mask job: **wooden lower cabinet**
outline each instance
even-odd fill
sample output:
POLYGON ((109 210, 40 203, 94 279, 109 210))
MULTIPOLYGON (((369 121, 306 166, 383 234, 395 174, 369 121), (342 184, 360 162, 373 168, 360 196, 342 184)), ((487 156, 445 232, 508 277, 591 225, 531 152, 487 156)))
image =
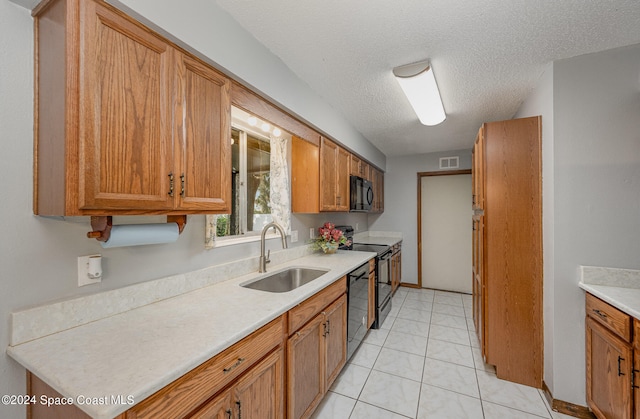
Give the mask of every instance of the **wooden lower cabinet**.
POLYGON ((401 242, 392 247, 393 254, 391 260, 391 275, 392 291, 394 294, 401 282, 401 242))
POLYGON ((586 329, 587 337, 587 400, 590 407, 599 418, 615 419, 632 418, 632 398, 630 380, 632 373, 632 352, 631 345, 610 332, 588 316, 586 329))
POLYGON ((322 364, 324 347, 323 347, 324 319, 322 315, 318 315, 304 327, 296 332, 288 341, 287 346, 288 398, 288 418, 299 418, 310 415, 324 395, 324 368, 322 364))
POLYGON ((207 403, 192 416, 192 418, 201 419, 232 419, 234 412, 232 405, 232 394, 231 390, 228 390, 207 403))
POLYGON ((368 303, 367 324, 367 328, 370 329, 375 321, 376 312, 375 299, 375 286, 376 288, 375 279, 375 264, 373 270, 369 273, 368 288, 368 303))
POLYGON ((587 403, 595 415, 601 419, 623 419, 640 418, 640 391, 636 385, 640 377, 640 321, 623 312, 603 301, 587 293, 586 300, 586 374, 587 403))
POLYGON ((346 295, 344 294, 300 329, 292 334, 287 343, 288 407, 288 418, 305 418, 311 416, 346 362, 346 326, 347 312, 346 295))
POLYGON ((236 418, 275 419, 283 417, 284 396, 283 383, 284 350, 280 349, 270 355, 254 367, 241 378, 232 387, 210 401, 201 408, 191 417, 199 419, 225 419, 236 418))

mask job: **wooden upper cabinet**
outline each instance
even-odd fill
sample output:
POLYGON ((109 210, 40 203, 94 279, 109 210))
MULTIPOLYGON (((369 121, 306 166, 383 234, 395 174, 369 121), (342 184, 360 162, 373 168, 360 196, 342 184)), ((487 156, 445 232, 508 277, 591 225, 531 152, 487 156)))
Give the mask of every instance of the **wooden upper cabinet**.
POLYGON ((174 167, 179 170, 174 173, 175 178, 180 180, 178 189, 174 193, 177 208, 192 210, 214 210, 222 212, 230 212, 231 187, 230 88, 230 81, 212 68, 185 54, 177 52, 175 129, 176 147, 176 159, 174 167))
POLYGON ((484 126, 480 128, 475 141, 472 156, 472 178, 473 200, 473 208, 475 209, 484 210, 484 198, 485 200, 484 191, 485 191, 484 182, 485 173, 484 166, 484 126))
POLYGON ((371 212, 378 213, 384 212, 384 174, 380 171, 370 166, 370 180, 372 183, 374 196, 374 200, 372 206, 371 212))
POLYGON ((212 68, 193 58, 162 37, 108 4, 89 0, 52 0, 36 12, 36 99, 34 187, 34 213, 42 215, 99 215, 228 212, 230 189, 230 98, 230 82, 212 68))
POLYGON ((165 42, 96 3, 87 1, 81 3, 81 42, 88 53, 80 53, 79 120, 79 209, 139 209, 141 201, 148 209, 170 209, 172 205, 168 192, 168 175, 171 169, 171 119, 170 98, 172 51, 165 42))
POLYGON ((350 163, 350 173, 354 176, 358 176, 368 180, 370 179, 370 173, 369 164, 357 156, 352 153, 350 163))
POLYGON ((292 137, 292 165, 291 169, 292 185, 291 199, 292 212, 297 213, 319 213, 320 183, 320 149, 318 145, 296 136, 292 137))
POLYGON ((350 208, 350 178, 349 171, 351 154, 343 148, 338 147, 337 154, 337 175, 336 173, 337 183, 336 210, 348 212, 350 208))
POLYGON ((349 168, 350 164, 351 154, 340 146, 322 136, 320 148, 320 211, 349 211, 349 176, 350 172, 349 168))

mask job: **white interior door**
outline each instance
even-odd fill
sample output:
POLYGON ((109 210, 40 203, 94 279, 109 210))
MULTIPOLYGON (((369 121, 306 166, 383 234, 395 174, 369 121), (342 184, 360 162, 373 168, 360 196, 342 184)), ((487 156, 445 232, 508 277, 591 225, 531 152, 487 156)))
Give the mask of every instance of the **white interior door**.
POLYGON ((421 236, 422 250, 421 259, 422 287, 467 293, 472 293, 471 271, 472 267, 472 183, 470 174, 426 176, 421 177, 421 236))

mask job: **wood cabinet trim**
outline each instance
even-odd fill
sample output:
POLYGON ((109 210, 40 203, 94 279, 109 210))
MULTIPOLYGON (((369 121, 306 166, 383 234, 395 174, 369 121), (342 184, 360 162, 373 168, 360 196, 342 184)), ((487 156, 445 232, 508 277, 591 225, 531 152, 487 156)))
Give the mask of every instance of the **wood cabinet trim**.
POLYGON ((287 112, 272 103, 268 100, 247 88, 236 81, 233 81, 231 87, 231 104, 260 117, 290 133, 295 135, 315 145, 319 145, 320 138, 320 134, 287 112))

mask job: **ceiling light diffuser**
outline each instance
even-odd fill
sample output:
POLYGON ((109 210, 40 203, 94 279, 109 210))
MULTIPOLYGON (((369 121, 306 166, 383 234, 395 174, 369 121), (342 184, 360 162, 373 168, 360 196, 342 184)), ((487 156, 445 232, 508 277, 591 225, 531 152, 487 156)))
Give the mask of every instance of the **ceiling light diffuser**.
POLYGON ((437 125, 445 120, 446 116, 438 88, 431 65, 428 61, 423 61, 418 63, 401 66, 393 69, 393 73, 409 101, 422 124, 429 126, 437 125))

